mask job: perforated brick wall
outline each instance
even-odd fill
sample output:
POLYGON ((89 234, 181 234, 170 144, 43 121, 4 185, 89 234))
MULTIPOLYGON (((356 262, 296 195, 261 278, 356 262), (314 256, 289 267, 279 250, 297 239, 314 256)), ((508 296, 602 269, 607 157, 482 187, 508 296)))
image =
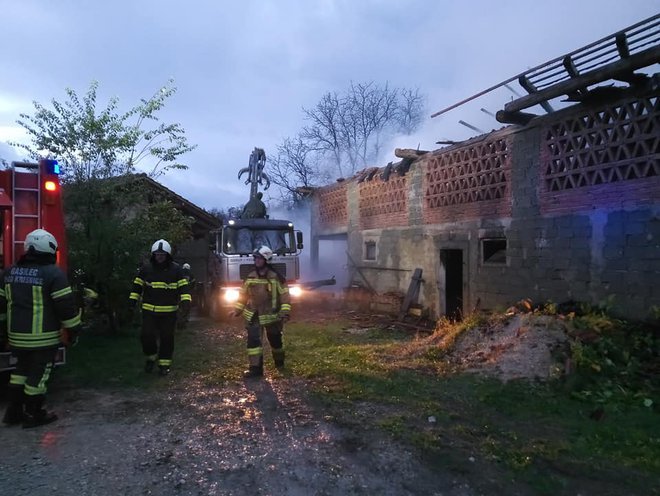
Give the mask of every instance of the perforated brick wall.
POLYGON ((389 181, 384 181, 378 176, 369 181, 365 181, 359 184, 359 201, 360 227, 364 229, 383 228, 408 225, 408 175, 404 176, 390 176, 389 181))
POLYGON ((347 193, 347 182, 341 182, 318 190, 316 194, 316 199, 318 207, 318 230, 339 226, 345 226, 348 222, 348 211, 347 206, 348 202, 347 193))
POLYGON ((426 224, 449 222, 477 218, 510 216, 511 210, 511 189, 509 184, 511 167, 509 138, 505 136, 495 136, 454 149, 437 152, 425 161, 425 168, 423 184, 424 195, 422 216, 426 224))
POLYGON ((581 113, 543 128, 540 154, 541 194, 541 213, 564 213, 598 207, 621 208, 647 203, 660 196, 660 98, 653 97, 644 99, 628 101, 602 109, 581 113))

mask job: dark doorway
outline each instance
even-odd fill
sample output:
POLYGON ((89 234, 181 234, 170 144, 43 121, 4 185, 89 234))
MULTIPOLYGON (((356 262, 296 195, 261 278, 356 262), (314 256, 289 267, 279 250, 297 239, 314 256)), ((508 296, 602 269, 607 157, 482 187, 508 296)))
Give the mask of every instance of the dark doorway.
POLYGON ((445 313, 446 317, 452 320, 461 320, 463 313, 463 251, 459 249, 445 249, 440 252, 441 261, 444 270, 445 306, 445 313))

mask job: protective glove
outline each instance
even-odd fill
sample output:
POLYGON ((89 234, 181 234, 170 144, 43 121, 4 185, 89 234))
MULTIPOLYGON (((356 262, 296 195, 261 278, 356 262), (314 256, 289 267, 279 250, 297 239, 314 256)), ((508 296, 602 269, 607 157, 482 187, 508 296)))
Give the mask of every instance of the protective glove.
POLYGON ((290 320, 290 316, 288 312, 281 312, 278 314, 278 318, 284 322, 284 323, 290 320))

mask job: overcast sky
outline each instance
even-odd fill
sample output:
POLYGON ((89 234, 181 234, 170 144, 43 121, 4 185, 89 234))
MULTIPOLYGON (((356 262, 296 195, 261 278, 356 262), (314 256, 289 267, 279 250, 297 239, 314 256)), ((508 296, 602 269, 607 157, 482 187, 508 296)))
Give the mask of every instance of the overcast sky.
POLYGON ((257 145, 273 156, 282 138, 295 135, 303 125, 301 107, 312 107, 326 91, 344 91, 351 82, 375 82, 417 88, 428 97, 424 127, 416 136, 393 141, 378 167, 393 159, 394 146, 427 149, 439 148, 434 142, 442 139, 461 140, 477 134, 457 122, 463 120, 486 131, 502 126, 479 108, 497 111, 512 97, 505 89, 432 120, 432 113, 521 72, 658 13, 658 0, 556 0, 552 2, 525 1, 371 0, 245 0, 230 2, 207 0, 115 0, 108 2, 76 0, 0 0, 0 157, 13 161, 21 157, 3 141, 26 139, 15 122, 21 112, 32 113, 32 100, 47 104, 51 98, 63 99, 66 86, 83 94, 93 79, 99 82, 99 100, 104 103, 115 94, 124 108, 131 107, 173 78, 178 91, 161 114, 165 122, 180 122, 197 149, 183 158, 190 169, 160 178, 165 185, 203 208, 224 207, 245 203, 250 189, 237 179, 238 168, 246 167, 251 150, 257 145))

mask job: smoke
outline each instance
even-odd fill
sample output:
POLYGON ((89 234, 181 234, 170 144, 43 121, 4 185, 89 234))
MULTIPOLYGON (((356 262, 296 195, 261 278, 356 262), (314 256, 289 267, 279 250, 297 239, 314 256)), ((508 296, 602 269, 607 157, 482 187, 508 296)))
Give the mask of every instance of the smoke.
POLYGON ((318 268, 315 270, 311 262, 311 209, 309 203, 305 202, 293 209, 276 208, 269 211, 270 218, 287 220, 293 223, 295 229, 303 233, 304 247, 300 255, 301 282, 308 282, 329 279, 334 276, 337 282, 334 286, 324 286, 314 291, 324 291, 337 292, 344 288, 348 285, 348 276, 346 251, 348 247, 346 239, 320 240, 319 245, 319 259, 318 268))

